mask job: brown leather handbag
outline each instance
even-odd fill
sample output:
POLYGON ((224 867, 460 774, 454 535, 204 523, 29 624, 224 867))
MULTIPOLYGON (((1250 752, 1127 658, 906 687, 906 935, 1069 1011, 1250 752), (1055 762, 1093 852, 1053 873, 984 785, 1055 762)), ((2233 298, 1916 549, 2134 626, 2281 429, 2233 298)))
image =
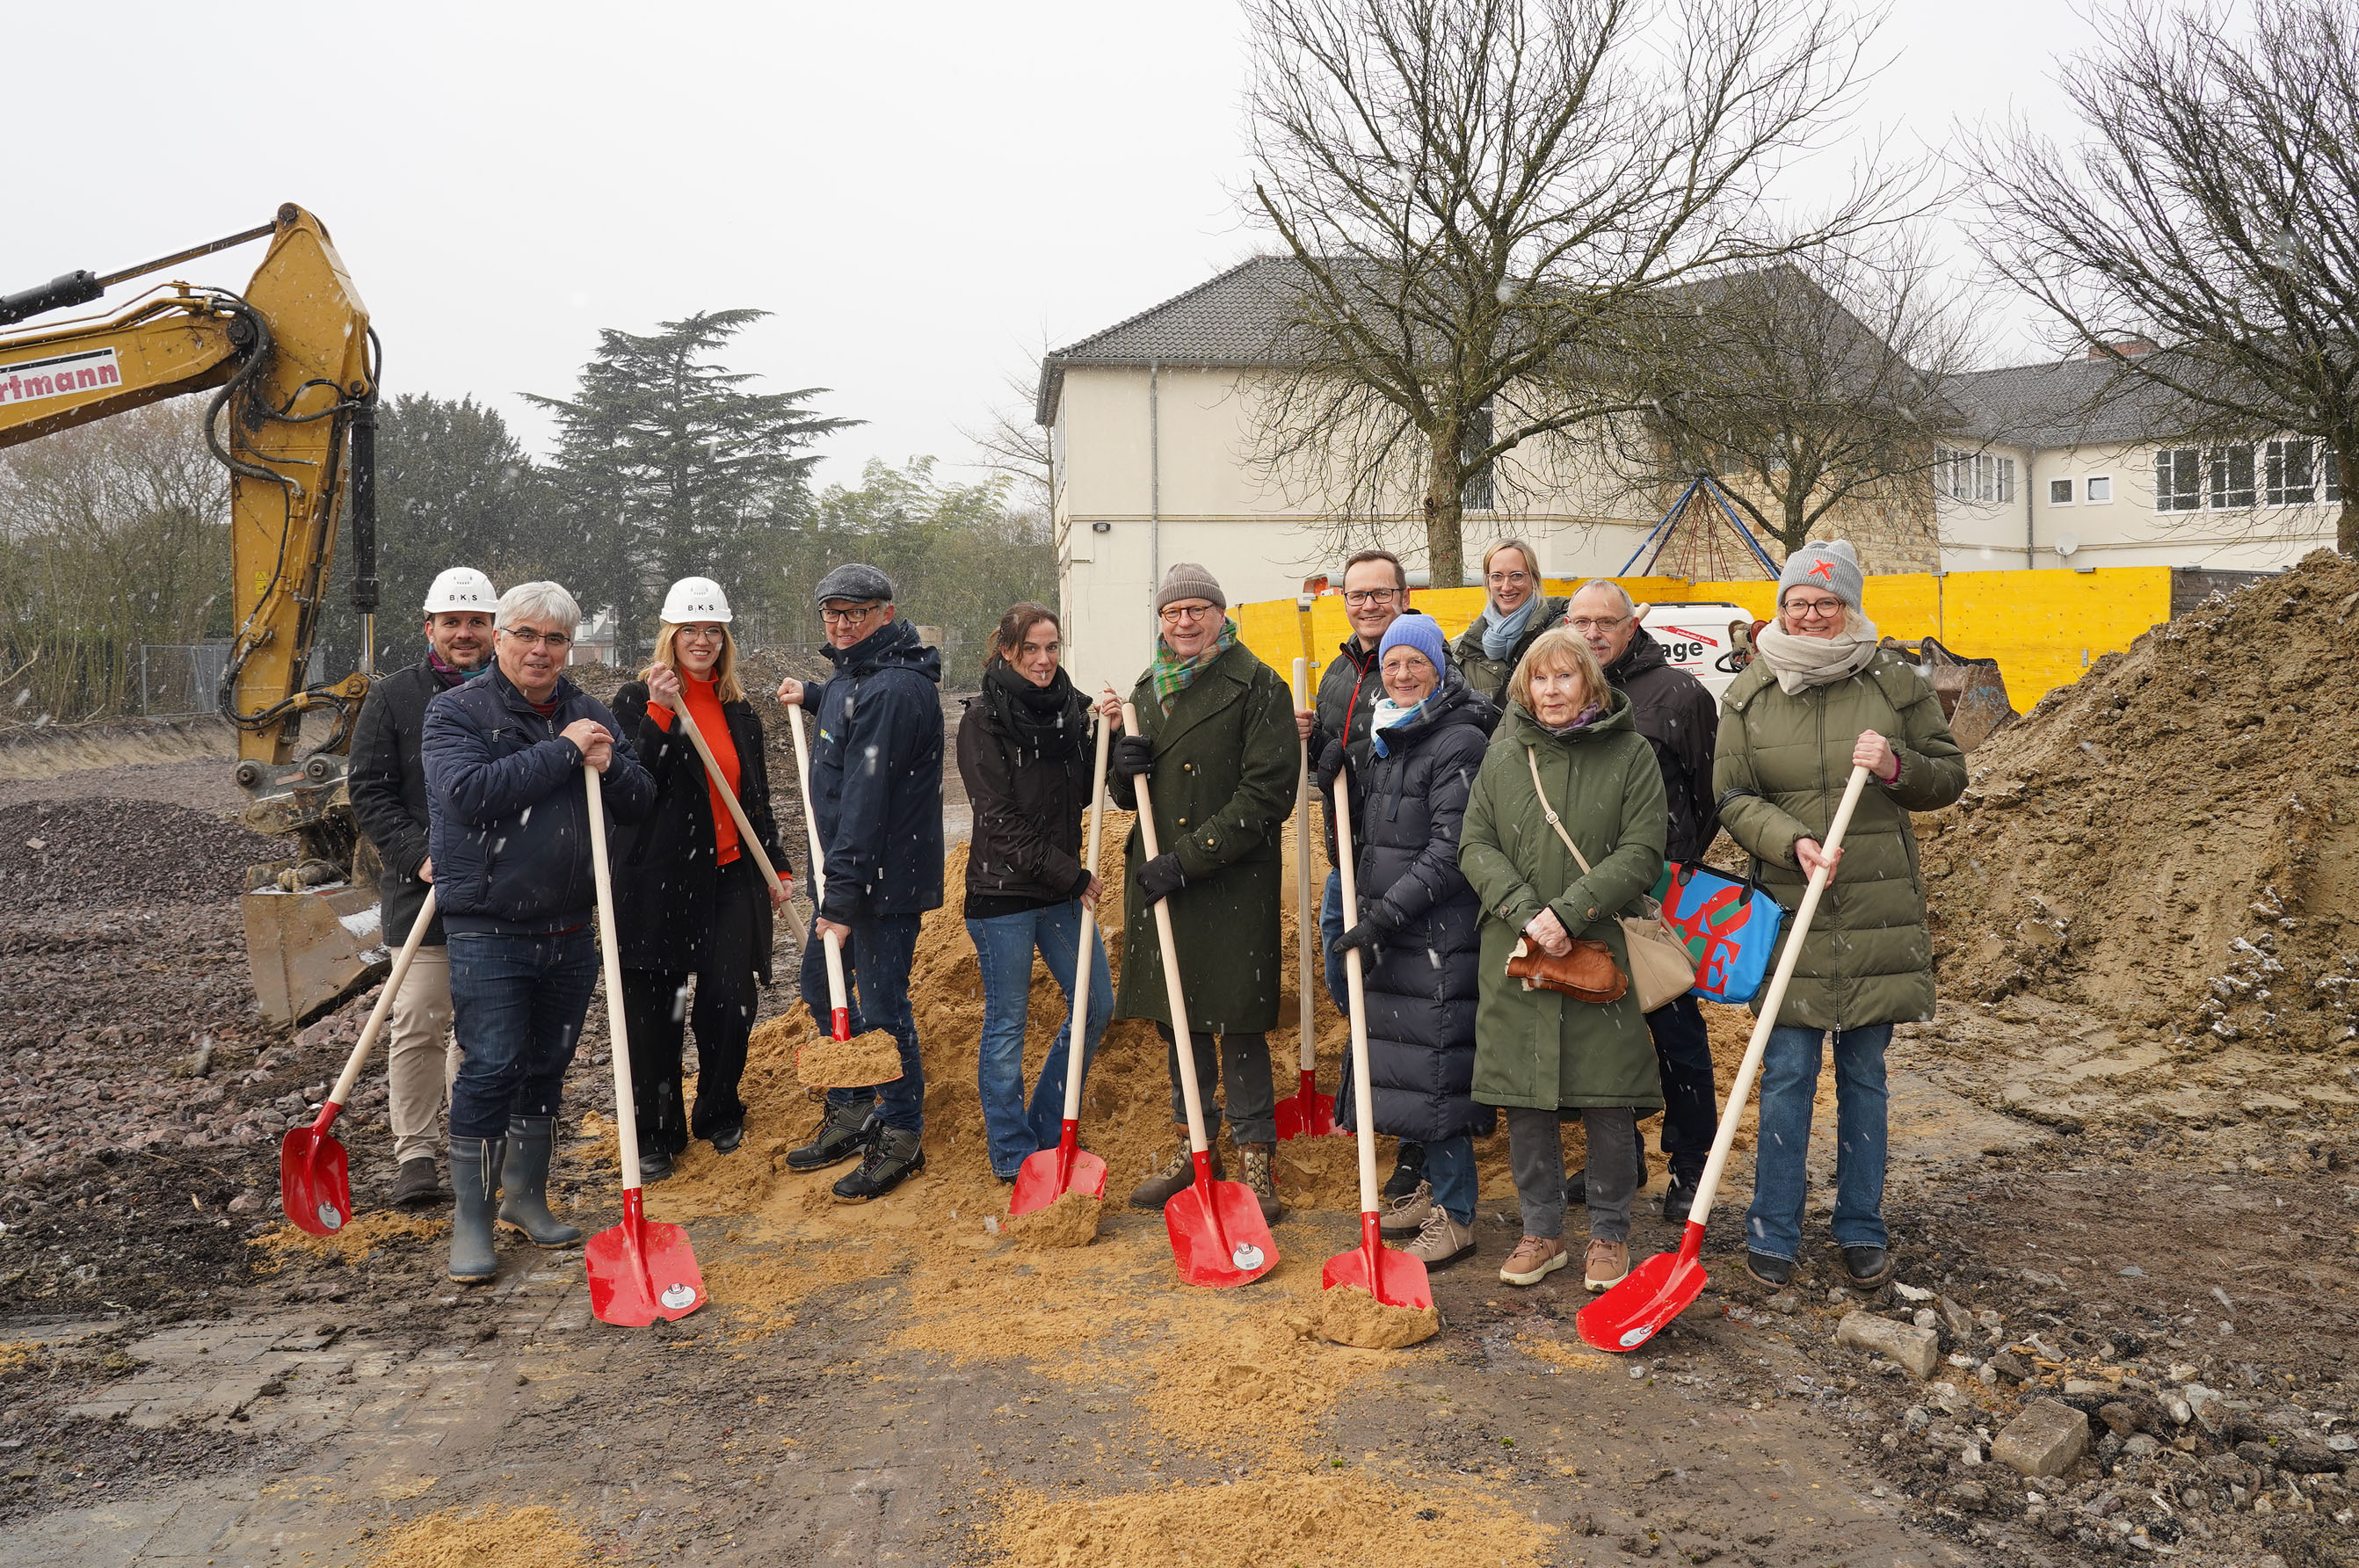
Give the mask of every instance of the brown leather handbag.
POLYGON ((1619 1000, 1627 991, 1628 980, 1607 944, 1593 939, 1571 938, 1570 951, 1562 956, 1550 956, 1527 938, 1519 938, 1505 966, 1507 976, 1521 980, 1524 989, 1548 988, 1588 1003, 1605 1004, 1619 1000))

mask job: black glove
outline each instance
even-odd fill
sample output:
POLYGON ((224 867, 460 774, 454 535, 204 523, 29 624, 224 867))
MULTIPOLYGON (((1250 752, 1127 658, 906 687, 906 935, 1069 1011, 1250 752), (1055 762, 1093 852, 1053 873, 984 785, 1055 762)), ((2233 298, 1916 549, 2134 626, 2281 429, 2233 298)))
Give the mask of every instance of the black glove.
POLYGON ((1110 758, 1111 766, 1117 776, 1128 779, 1153 779, 1153 743, 1149 736, 1124 735, 1114 741, 1110 758))
POLYGON ((1344 765, 1344 749, 1341 740, 1329 743, 1319 757, 1315 768, 1315 782, 1321 793, 1331 794, 1344 765))
POLYGON ((1372 950, 1392 935, 1392 928, 1388 922, 1364 913, 1357 923, 1340 933, 1329 946, 1328 953, 1338 959, 1353 949, 1372 950))
POLYGON ((1186 878, 1178 855, 1173 853, 1166 853, 1147 861, 1140 866, 1136 879, 1145 898, 1145 906, 1149 907, 1184 887, 1186 878))

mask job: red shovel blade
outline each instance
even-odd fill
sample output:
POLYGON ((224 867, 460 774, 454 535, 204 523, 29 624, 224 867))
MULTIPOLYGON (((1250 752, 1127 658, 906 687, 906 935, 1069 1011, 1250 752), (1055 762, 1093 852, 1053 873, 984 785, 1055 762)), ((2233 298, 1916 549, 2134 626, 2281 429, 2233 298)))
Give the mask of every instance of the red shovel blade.
POLYGON ((1049 1207, 1068 1191, 1077 1191, 1102 1201, 1109 1173, 1102 1157, 1078 1148, 1071 1124, 1057 1148, 1038 1150, 1023 1160, 1012 1192, 1008 1212, 1012 1218, 1049 1207))
POLYGON ((593 1313, 600 1321, 624 1326, 647 1326, 658 1320, 675 1321, 694 1312, 709 1299, 685 1230, 677 1225, 647 1222, 643 1216, 641 1190, 635 1188, 625 1191, 623 1222, 588 1239, 584 1255, 593 1313))
POLYGON ((1275 1108, 1277 1138, 1287 1141, 1300 1137, 1331 1136, 1342 1130, 1335 1126, 1333 1096, 1319 1093, 1314 1074, 1307 1070, 1300 1074, 1300 1085, 1297 1093, 1278 1101, 1275 1108))
POLYGON ((1214 1288, 1241 1285, 1260 1278, 1277 1265, 1279 1256, 1254 1192, 1241 1182, 1212 1181, 1208 1153, 1195 1154, 1196 1182, 1167 1202, 1164 1211, 1177 1268, 1185 1283, 1214 1288))
POLYGON ((1376 1214, 1364 1212, 1362 1244, 1329 1258, 1322 1271, 1322 1288, 1330 1290, 1349 1286, 1364 1290, 1383 1305, 1423 1310, 1433 1306, 1427 1269, 1420 1259, 1381 1245, 1376 1214))
POLYGON ((1690 1221, 1678 1253, 1660 1253, 1636 1267, 1623 1280, 1580 1311, 1575 1321, 1582 1341, 1598 1349, 1617 1353, 1634 1350, 1645 1345, 1693 1302, 1709 1279, 1699 1256, 1704 1225, 1690 1221))
POLYGON ((346 1150, 327 1129, 340 1107, 330 1104, 312 1126, 291 1129, 283 1137, 281 1151, 282 1207, 289 1222, 309 1234, 326 1237, 342 1229, 353 1217, 346 1150))

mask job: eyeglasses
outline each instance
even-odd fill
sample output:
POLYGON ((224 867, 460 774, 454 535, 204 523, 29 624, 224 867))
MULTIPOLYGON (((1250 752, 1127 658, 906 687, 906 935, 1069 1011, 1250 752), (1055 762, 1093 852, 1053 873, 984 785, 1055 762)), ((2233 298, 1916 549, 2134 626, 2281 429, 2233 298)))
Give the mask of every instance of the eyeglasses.
POLYGON ((1221 614, 1220 608, 1208 603, 1171 604, 1159 611, 1159 619, 1163 625, 1175 625, 1181 620, 1205 620, 1221 614))
POLYGON ((512 637, 527 646, 544 646, 552 652, 562 652, 569 648, 574 639, 567 634, 544 633, 520 628, 500 628, 501 635, 512 637))
POLYGON ((872 603, 841 610, 822 607, 821 612, 823 622, 829 625, 856 625, 881 608, 881 603, 872 603))
POLYGON ((1569 619, 1566 624, 1578 633, 1586 634, 1593 631, 1608 632, 1627 622, 1627 615, 1598 618, 1580 617, 1569 619))
POLYGON ((1495 587, 1527 584, 1531 575, 1523 572, 1491 572, 1487 578, 1488 584, 1495 587))
POLYGON ((726 628, 722 627, 681 626, 674 633, 676 640, 704 642, 723 642, 727 636, 726 628))
POLYGON ((1347 606, 1353 608, 1387 604, 1395 601, 1400 591, 1395 588, 1347 591, 1343 595, 1347 606))
POLYGON ((1783 604, 1786 610, 1799 617, 1807 618, 1824 618, 1839 615, 1844 607, 1843 602, 1838 599, 1797 600, 1789 599, 1783 604))

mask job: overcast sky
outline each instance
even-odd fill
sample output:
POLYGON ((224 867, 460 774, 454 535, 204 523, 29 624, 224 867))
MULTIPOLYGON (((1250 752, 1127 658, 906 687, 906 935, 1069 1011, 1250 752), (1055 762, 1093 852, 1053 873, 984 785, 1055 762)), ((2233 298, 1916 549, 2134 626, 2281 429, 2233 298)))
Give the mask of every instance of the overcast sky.
MULTIPOLYGON (((870 457, 971 459, 960 427, 977 427, 1034 352, 1109 326, 1266 245, 1238 217, 1245 57, 1237 12, 1224 0, 1126 5, 999 0, 997 4, 774 5, 411 4, 395 7, 117 5, 24 7, 8 19, 10 153, 0 216, 0 293, 82 267, 103 272, 266 221, 282 200, 309 205, 330 228, 386 345, 388 390, 473 395, 500 408, 537 450, 549 430, 519 393, 569 394, 602 326, 637 331, 701 309, 755 306, 776 314, 743 337, 733 358, 774 389, 823 386, 822 410, 869 421, 828 441, 822 480, 852 480, 870 457)), ((2056 0, 1897 0, 1879 43, 1889 62, 1860 109, 1861 132, 1940 145, 1953 124, 2020 109, 2054 123, 2053 71, 2087 35, 2056 0)), ((260 245, 178 268, 192 281, 243 285, 260 245)), ((1997 312, 1990 336, 2002 361, 2033 353, 2019 313, 1997 312)))

